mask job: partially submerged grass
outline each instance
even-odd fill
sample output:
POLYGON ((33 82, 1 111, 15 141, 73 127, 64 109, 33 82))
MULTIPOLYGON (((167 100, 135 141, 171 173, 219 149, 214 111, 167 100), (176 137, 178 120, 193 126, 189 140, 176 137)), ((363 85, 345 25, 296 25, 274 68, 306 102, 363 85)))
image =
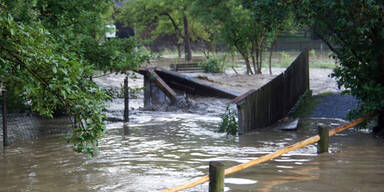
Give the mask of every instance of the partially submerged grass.
POLYGON ((309 115, 315 108, 319 102, 321 102, 323 97, 328 96, 333 94, 335 93, 329 92, 325 92, 314 96, 309 96, 307 92, 306 94, 300 102, 300 104, 298 108, 292 114, 293 117, 299 118, 303 118, 309 115))
POLYGON ((314 110, 316 106, 321 100, 321 98, 317 96, 305 96, 301 101, 299 106, 296 110, 292 115, 293 117, 298 118, 303 118, 307 116, 308 114, 314 110))

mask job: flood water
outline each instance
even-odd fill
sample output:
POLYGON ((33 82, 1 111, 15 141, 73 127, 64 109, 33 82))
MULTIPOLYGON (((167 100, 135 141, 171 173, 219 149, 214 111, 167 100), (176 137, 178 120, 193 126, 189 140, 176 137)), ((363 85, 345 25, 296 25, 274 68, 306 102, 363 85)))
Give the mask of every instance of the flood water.
MULTIPOLYGON (((0 191, 155 191, 172 187, 185 183, 197 177, 203 176, 208 173, 208 161, 222 161, 228 167, 256 158, 316 134, 316 124, 320 121, 334 127, 344 122, 336 120, 309 120, 303 121, 304 126, 293 132, 282 131, 276 128, 263 130, 246 136, 235 137, 216 132, 217 126, 221 119, 217 116, 176 112, 139 112, 131 116, 131 122, 126 125, 122 123, 109 123, 107 133, 100 143, 100 152, 98 156, 92 159, 72 151, 71 146, 59 137, 50 137, 23 144, 16 144, 6 148, 0 156, 0 191)), ((331 138, 330 153, 318 155, 316 151, 316 146, 312 145, 282 156, 271 161, 235 174, 226 176, 226 191, 382 191, 384 184, 384 142, 366 133, 351 130, 331 138)), ((204 184, 186 191, 208 191, 208 184, 204 184)))
MULTIPOLYGON (((316 125, 320 122, 332 127, 345 123, 344 121, 327 119, 305 119, 297 131, 282 131, 277 127, 266 129, 244 136, 227 136, 223 133, 216 132, 220 120, 220 115, 225 108, 225 100, 209 98, 197 99, 194 108, 169 112, 142 111, 142 95, 137 99, 131 100, 130 107, 134 109, 130 115, 131 122, 126 124, 119 122, 108 122, 106 135, 100 142, 99 153, 95 158, 91 159, 84 155, 75 153, 69 144, 59 136, 52 136, 7 147, 0 154, 0 191, 10 192, 27 191, 49 192, 53 191, 74 192, 139 192, 156 191, 177 186, 207 174, 209 161, 221 161, 228 167, 251 160, 317 134, 316 125)), ((284 155, 273 160, 226 177, 225 181, 226 191, 242 192, 257 191, 384 191, 384 142, 363 131, 350 130, 332 137, 330 141, 330 153, 318 155, 315 144, 284 155)), ((107 115, 116 119, 122 118, 123 99, 117 99, 109 104, 107 115)), ((94 81, 105 87, 111 86, 118 89, 125 76, 94 81)), ((199 192, 208 191, 208 183, 188 190, 199 192)), ((130 86, 142 86, 142 78, 135 84, 130 78, 130 86)))

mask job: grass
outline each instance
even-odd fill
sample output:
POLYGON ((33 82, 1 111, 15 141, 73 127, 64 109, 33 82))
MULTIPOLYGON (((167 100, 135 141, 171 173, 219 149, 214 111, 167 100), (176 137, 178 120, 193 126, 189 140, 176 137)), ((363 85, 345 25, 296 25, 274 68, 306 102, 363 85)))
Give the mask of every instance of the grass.
POLYGON ((321 93, 315 96, 323 97, 328 96, 335 94, 332 92, 325 92, 321 93))
POLYGON ((321 100, 320 98, 316 96, 315 97, 309 96, 306 92, 306 96, 301 99, 299 106, 292 115, 293 117, 298 118, 302 118, 307 116, 310 112, 314 110, 316 106, 321 100))
POLYGON ((293 112, 292 116, 297 118, 301 118, 305 117, 314 110, 317 104, 322 101, 322 97, 328 96, 333 94, 335 93, 329 92, 325 92, 315 96, 308 96, 308 91, 301 101, 299 101, 300 103, 299 107, 293 112))

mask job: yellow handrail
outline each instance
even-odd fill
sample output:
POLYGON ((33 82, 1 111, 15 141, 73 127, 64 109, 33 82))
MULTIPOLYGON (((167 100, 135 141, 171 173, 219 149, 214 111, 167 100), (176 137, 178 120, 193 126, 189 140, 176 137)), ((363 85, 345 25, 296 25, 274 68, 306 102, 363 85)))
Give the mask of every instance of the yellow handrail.
MULTIPOLYGON (((281 149, 272 153, 262 156, 258 158, 245 163, 234 166, 229 168, 225 170, 224 175, 228 175, 234 173, 235 173, 253 166, 257 165, 275 158, 281 155, 295 150, 314 143, 320 141, 320 137, 321 136, 317 135, 296 143, 287 147, 281 149)), ((374 113, 358 119, 351 122, 338 127, 329 131, 329 136, 333 136, 338 133, 348 129, 357 125, 363 122, 372 118, 377 113, 374 113)), ((175 192, 186 189, 191 188, 209 181, 209 176, 204 176, 189 183, 172 188, 160 191, 161 192, 175 192)))

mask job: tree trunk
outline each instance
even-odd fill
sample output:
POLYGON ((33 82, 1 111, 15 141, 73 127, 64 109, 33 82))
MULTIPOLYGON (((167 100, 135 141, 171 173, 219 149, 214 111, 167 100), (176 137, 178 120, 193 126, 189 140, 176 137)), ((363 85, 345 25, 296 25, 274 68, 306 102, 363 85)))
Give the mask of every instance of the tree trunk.
POLYGON ((187 7, 185 5, 184 8, 184 13, 183 17, 184 21, 184 36, 185 52, 185 59, 188 63, 189 62, 192 60, 192 56, 190 42, 189 28, 188 24, 188 20, 186 15, 186 11, 187 7))
POLYGON ((210 55, 211 54, 214 55, 215 51, 215 46, 213 40, 214 42, 213 38, 210 38, 209 43, 208 41, 209 46, 208 50, 210 55))
POLYGON ((373 133, 376 135, 383 137, 384 135, 384 112, 380 112, 378 116, 377 125, 377 126, 373 128, 373 133))
POLYGON ((247 75, 252 75, 255 73, 252 72, 252 68, 251 68, 248 56, 243 55, 243 57, 245 61, 247 69, 247 75))
POLYGON ((272 74, 272 57, 275 46, 277 42, 277 39, 274 39, 271 45, 269 57, 269 72, 271 76, 272 74))
POLYGON ((261 49, 259 49, 259 56, 258 69, 257 73, 259 74, 263 73, 261 72, 262 64, 263 54, 263 50, 261 49))
POLYGON ((181 45, 182 44, 178 43, 177 44, 178 58, 180 59, 182 55, 181 54, 181 45))
POLYGON ((257 69, 258 69, 256 73, 259 74, 261 74, 262 62, 263 56, 262 58, 263 50, 263 39, 261 36, 259 43, 257 45, 258 58, 258 62, 257 62, 258 64, 257 69))
POLYGON ((257 52, 255 48, 256 42, 253 42, 252 44, 251 51, 251 55, 252 63, 255 73, 257 72, 257 60, 258 56, 257 52))
MULTIPOLYGON (((373 133, 379 136, 384 137, 384 109, 380 111, 379 112, 377 123, 377 126, 373 128, 373 133)), ((379 78, 379 82, 381 82, 381 84, 384 84, 384 52, 382 51, 380 51, 378 56, 377 61, 380 67, 381 72, 379 73, 381 74, 379 78)))

